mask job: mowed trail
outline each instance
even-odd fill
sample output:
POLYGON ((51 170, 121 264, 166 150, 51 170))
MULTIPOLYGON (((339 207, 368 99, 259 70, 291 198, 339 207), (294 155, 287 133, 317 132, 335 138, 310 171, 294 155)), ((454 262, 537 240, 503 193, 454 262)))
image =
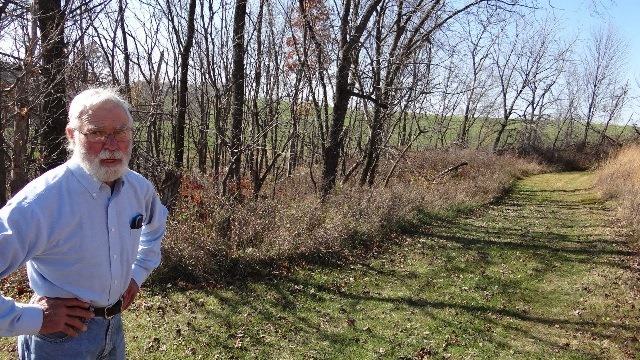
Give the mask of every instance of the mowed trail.
POLYGON ((463 261, 450 259, 462 269, 456 273, 469 279, 460 291, 469 293, 467 298, 443 295, 466 314, 480 315, 484 323, 477 338, 468 337, 470 347, 450 352, 462 356, 510 358, 586 358, 619 359, 640 358, 640 331, 637 242, 616 217, 613 204, 602 201, 593 188, 593 175, 584 172, 537 175, 520 181, 511 194, 501 201, 462 218, 444 221, 428 227, 421 241, 426 247, 445 256, 454 250, 463 261))

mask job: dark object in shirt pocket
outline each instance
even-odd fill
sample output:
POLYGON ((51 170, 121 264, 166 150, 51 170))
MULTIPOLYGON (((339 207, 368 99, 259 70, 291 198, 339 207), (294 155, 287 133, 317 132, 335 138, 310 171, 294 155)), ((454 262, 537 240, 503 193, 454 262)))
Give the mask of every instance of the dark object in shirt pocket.
POLYGON ((131 229, 139 229, 142 227, 143 223, 143 217, 141 214, 137 214, 139 215, 134 216, 131 221, 130 226, 131 229))

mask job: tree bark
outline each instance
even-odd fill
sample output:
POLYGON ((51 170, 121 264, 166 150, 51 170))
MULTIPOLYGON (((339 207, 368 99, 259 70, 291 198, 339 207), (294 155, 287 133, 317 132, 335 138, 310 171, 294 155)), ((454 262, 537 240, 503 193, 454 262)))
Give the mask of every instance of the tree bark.
POLYGON ((324 158, 321 191, 323 197, 328 195, 335 186, 338 166, 343 139, 342 135, 348 106, 353 92, 353 86, 350 81, 351 66, 358 61, 360 48, 360 40, 369 21, 382 0, 373 0, 367 7, 358 23, 352 30, 352 34, 349 36, 352 0, 344 0, 340 28, 339 56, 334 95, 334 110, 329 129, 326 146, 323 154, 324 158))
POLYGON ((188 85, 188 72, 190 52, 192 47, 195 31, 195 20, 196 0, 190 0, 189 7, 187 30, 186 38, 181 52, 180 77, 179 82, 177 115, 175 137, 174 141, 175 147, 175 166, 179 169, 183 167, 184 161, 185 139, 185 132, 188 85))
POLYGON ((45 170, 51 169, 65 162, 67 157, 65 130, 67 121, 65 69, 67 65, 67 59, 64 38, 64 27, 65 13, 61 7, 61 0, 37 0, 37 11, 38 25, 41 33, 42 65, 41 73, 43 78, 44 94, 42 106, 42 129, 41 136, 42 144, 41 153, 45 170))
POLYGON ((241 165, 242 135, 245 82, 244 57, 244 31, 246 22, 247 0, 236 0, 233 30, 233 60, 231 81, 232 91, 231 128, 230 159, 231 163, 229 168, 228 177, 233 181, 234 185, 232 189, 228 189, 227 184, 224 184, 225 190, 231 190, 230 194, 234 197, 240 196, 241 165))
POLYGON ((123 0, 119 0, 118 7, 119 22, 122 40, 123 44, 124 82, 124 87, 121 92, 130 103, 131 101, 131 94, 130 71, 130 55, 128 45, 128 41, 125 24, 125 10, 123 0))
MULTIPOLYGON (((257 59, 255 68, 254 85, 254 92, 252 102, 252 109, 251 111, 253 120, 252 127, 252 141, 256 144, 261 137, 259 134, 262 128, 258 103, 261 85, 262 75, 263 51, 263 33, 262 35, 264 10, 266 0, 261 0, 260 3, 256 23, 256 55, 257 59)), ((257 146, 253 146, 251 153, 251 165, 250 163, 252 177, 254 198, 256 198, 261 186, 260 177, 262 169, 260 162, 260 150, 257 146)))

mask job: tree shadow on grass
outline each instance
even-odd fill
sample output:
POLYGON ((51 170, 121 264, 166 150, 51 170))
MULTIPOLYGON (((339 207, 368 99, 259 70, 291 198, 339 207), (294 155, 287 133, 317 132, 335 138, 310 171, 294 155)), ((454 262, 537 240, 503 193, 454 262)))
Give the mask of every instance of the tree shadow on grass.
POLYGON ((576 262, 603 265, 632 271, 629 260, 639 254, 629 247, 629 234, 614 226, 617 221, 603 202, 591 198, 572 200, 570 196, 580 193, 584 193, 586 189, 559 190, 521 190, 513 192, 508 196, 472 214, 458 217, 440 217, 429 214, 421 214, 422 226, 416 227, 410 233, 415 236, 423 236, 455 244, 468 249, 497 247, 509 251, 523 251, 541 260, 550 259, 563 262, 576 262))
MULTIPOLYGON (((436 316, 435 310, 454 309, 468 314, 472 316, 478 316, 495 326, 509 326, 506 322, 494 319, 506 318, 553 327, 560 326, 585 332, 602 339, 611 338, 602 331, 606 329, 618 328, 636 335, 640 330, 640 325, 628 325, 610 321, 571 320, 566 318, 560 318, 536 316, 513 309, 483 305, 475 305, 453 302, 427 300, 423 298, 402 296, 395 297, 391 296, 373 296, 341 291, 337 292, 333 289, 313 283, 300 282, 301 285, 312 287, 318 291, 360 303, 374 302, 379 303, 401 304, 408 307, 426 311, 429 316, 436 316)), ((547 342, 559 347, 561 344, 533 337, 535 340, 547 342)), ((521 327, 515 327, 520 332, 525 332, 521 327)))
MULTIPOLYGON (((506 351, 513 349, 520 351, 508 338, 498 334, 499 329, 516 334, 521 338, 539 343, 545 349, 568 350, 564 340, 544 336, 520 324, 524 323, 559 329, 569 332, 585 334, 592 339, 615 341, 607 331, 614 327, 630 334, 637 334, 640 330, 637 324, 628 325, 606 320, 595 320, 569 319, 565 317, 537 316, 514 308, 481 304, 472 304, 455 301, 434 300, 419 296, 397 296, 380 294, 327 285, 310 277, 291 277, 266 284, 277 295, 257 303, 252 296, 253 285, 248 284, 234 292, 234 296, 226 296, 214 290, 208 295, 219 298, 224 307, 216 310, 211 309, 209 317, 216 319, 230 334, 240 326, 232 314, 251 313, 252 322, 264 324, 283 324, 293 330, 293 334, 284 335, 283 342, 329 342, 333 354, 353 346, 362 346, 367 342, 391 343, 396 341, 379 328, 362 325, 340 326, 339 319, 347 320, 355 314, 366 312, 368 308, 387 304, 406 315, 427 317, 438 323, 440 333, 430 335, 436 338, 453 333, 475 332, 474 339, 480 339, 506 351), (310 316, 309 303, 331 301, 347 304, 337 310, 317 310, 317 317, 310 316), (478 327, 464 322, 473 317, 486 326, 478 327), (455 320, 443 314, 449 311, 455 311, 461 320, 455 320), (327 327, 322 323, 334 321, 337 325, 327 327), (358 345, 355 340, 364 344, 358 345)), ((410 281, 420 274, 387 269, 381 271, 374 267, 367 270, 384 276, 410 281)), ((592 348, 570 350, 573 355, 580 354, 589 358, 603 358, 598 352, 592 348)), ((228 352, 239 351, 227 343, 228 352)), ((400 340, 408 335, 398 334, 400 340)), ((434 351, 445 351, 440 346, 434 351)), ((413 338, 421 334, 411 334, 413 338)))

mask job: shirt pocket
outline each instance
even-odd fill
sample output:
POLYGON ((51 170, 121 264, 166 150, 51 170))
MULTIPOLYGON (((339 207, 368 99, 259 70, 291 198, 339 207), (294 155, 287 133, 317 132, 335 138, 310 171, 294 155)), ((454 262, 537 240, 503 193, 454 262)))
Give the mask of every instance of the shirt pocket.
POLYGON ((140 241, 142 230, 142 228, 138 228, 140 229, 130 229, 130 241, 133 247, 134 245, 136 250, 137 250, 140 241))

